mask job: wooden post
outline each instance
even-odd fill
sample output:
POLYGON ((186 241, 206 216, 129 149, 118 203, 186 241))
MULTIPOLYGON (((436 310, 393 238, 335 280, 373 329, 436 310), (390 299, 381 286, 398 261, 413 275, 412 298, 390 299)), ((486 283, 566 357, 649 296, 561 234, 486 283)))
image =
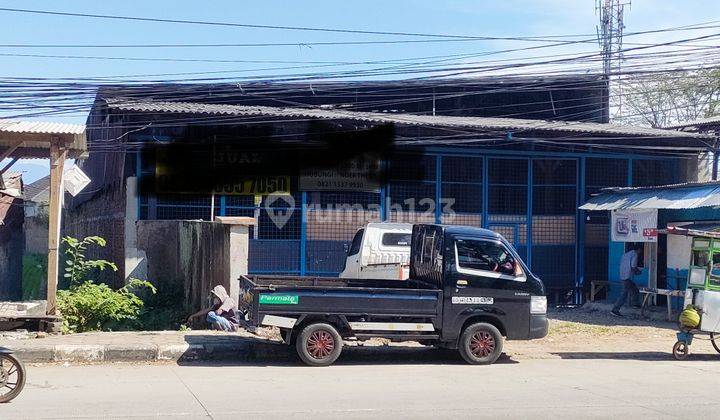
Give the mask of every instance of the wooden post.
POLYGON ((56 137, 51 141, 50 150, 50 189, 49 214, 48 268, 47 287, 47 315, 56 315, 56 302, 57 282, 59 274, 59 250, 60 238, 61 216, 63 192, 62 185, 62 178, 65 161, 67 157, 67 150, 56 137))

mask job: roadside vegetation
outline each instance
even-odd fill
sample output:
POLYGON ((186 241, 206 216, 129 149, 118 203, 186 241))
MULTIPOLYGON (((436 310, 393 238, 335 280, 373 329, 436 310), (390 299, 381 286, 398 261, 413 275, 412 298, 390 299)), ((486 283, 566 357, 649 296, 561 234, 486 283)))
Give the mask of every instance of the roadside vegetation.
POLYGON ((136 279, 132 279, 122 288, 115 290, 103 283, 96 283, 95 277, 99 271, 107 270, 118 271, 114 262, 100 259, 88 259, 86 253, 89 247, 95 246, 104 247, 107 241, 97 236, 90 236, 81 240, 67 236, 63 238, 65 264, 62 282, 67 288, 58 292, 57 304, 63 320, 63 333, 142 329, 141 317, 146 299, 156 294, 156 289, 150 282, 136 279))

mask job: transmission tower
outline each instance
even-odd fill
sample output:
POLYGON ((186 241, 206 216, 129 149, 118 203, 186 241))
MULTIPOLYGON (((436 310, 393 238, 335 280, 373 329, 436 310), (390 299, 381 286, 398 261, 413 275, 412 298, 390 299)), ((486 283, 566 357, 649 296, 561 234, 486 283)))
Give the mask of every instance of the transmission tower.
MULTIPOLYGON (((621 0, 596 0, 596 13, 599 15, 600 23, 597 28, 598 40, 601 49, 603 61, 603 72, 609 90, 611 77, 615 75, 620 79, 621 72, 620 72, 623 59, 622 41, 623 31, 625 27, 623 19, 624 10, 625 6, 630 6, 630 1, 624 2, 621 0)), ((618 91, 617 112, 620 113, 621 109, 622 85, 618 79, 617 87, 618 91)))

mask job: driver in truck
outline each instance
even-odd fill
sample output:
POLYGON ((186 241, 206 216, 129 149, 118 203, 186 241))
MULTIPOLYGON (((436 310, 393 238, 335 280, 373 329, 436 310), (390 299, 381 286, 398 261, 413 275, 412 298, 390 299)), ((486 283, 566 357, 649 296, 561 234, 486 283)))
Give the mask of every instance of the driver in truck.
POLYGON ((217 285, 212 290, 210 295, 212 302, 210 307, 201 310, 192 315, 188 319, 188 323, 202 316, 206 316, 206 320, 210 325, 211 329, 223 331, 237 331, 239 323, 238 310, 236 303, 228 294, 225 288, 221 285, 217 285))

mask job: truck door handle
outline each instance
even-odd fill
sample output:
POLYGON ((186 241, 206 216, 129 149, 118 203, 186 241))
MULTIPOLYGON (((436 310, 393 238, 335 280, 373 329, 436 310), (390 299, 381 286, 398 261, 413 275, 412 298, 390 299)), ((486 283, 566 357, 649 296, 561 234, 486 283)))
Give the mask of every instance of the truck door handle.
POLYGON ((458 280, 456 283, 456 287, 459 288, 463 288, 467 287, 468 283, 467 280, 458 280))

